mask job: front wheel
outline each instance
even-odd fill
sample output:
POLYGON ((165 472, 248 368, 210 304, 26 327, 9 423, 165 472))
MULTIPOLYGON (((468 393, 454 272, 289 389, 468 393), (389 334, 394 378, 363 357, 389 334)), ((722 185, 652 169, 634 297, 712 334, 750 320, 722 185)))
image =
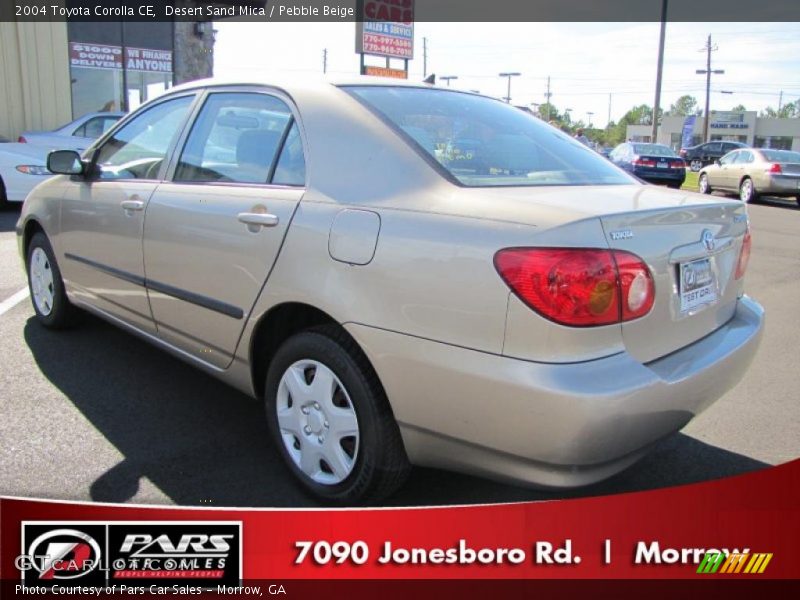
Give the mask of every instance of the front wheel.
POLYGON ((698 184, 700 193, 705 194, 710 194, 712 190, 709 184, 707 175, 704 173, 700 175, 698 184))
POLYGON ((694 172, 698 172, 703 166, 703 162, 698 159, 694 159, 690 161, 690 169, 694 172))
POLYGON ((27 268, 29 289, 33 307, 38 321, 46 327, 53 329, 59 329, 70 325, 74 319, 75 309, 68 300, 58 265, 51 245, 46 235, 40 231, 33 235, 27 251, 27 268))
POLYGON ((744 178, 740 184, 739 188, 739 192, 740 200, 745 203, 749 203, 756 199, 757 196, 752 180, 748 178, 744 178))
POLYGON ((410 468, 399 430, 377 376, 361 350, 347 334, 337 327, 324 327, 301 332, 288 339, 277 351, 270 364, 265 387, 267 418, 272 436, 288 467, 305 489, 322 499, 341 504, 374 502, 389 496, 404 483, 410 468))

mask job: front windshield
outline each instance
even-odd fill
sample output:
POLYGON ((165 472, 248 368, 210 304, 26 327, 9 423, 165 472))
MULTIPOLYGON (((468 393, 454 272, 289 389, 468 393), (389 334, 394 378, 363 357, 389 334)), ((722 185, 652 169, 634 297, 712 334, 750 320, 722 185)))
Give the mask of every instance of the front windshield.
POLYGON ((496 100, 476 95, 437 89, 379 86, 349 86, 344 88, 386 119, 392 126, 415 144, 460 183, 467 186, 617 185, 635 183, 633 179, 586 146, 524 111, 496 100))
POLYGON ((652 156, 675 157, 676 156, 673 150, 667 146, 659 144, 633 144, 633 149, 635 153, 639 155, 652 156))

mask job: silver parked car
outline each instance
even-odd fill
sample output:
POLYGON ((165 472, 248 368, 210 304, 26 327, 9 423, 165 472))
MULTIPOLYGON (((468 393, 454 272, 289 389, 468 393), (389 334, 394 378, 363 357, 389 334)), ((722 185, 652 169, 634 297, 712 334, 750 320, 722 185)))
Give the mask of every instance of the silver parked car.
POLYGON ((747 148, 730 152, 714 163, 703 168, 699 175, 699 188, 702 193, 709 194, 714 190, 738 193, 742 202, 750 202, 762 195, 794 197, 800 205, 800 152, 783 150, 747 148))
POLYGON ((739 381, 754 355, 762 332, 763 310, 742 291, 751 244, 746 209, 740 202, 645 186, 585 146, 515 107, 483 96, 410 83, 357 78, 346 82, 229 84, 212 80, 184 85, 147 104, 121 122, 83 159, 70 150, 49 155, 49 169, 62 174, 38 186, 26 200, 17 229, 37 318, 45 327, 62 328, 78 306, 134 333, 262 401, 277 449, 298 481, 317 496, 339 503, 375 501, 400 487, 411 464, 453 469, 500 479, 556 487, 586 485, 629 467, 659 439, 677 431, 739 381))
POLYGON ((108 131, 118 121, 123 117, 125 113, 119 112, 93 112, 84 115, 51 131, 25 131, 18 137, 18 142, 58 149, 72 149, 82 153, 98 138, 108 131))

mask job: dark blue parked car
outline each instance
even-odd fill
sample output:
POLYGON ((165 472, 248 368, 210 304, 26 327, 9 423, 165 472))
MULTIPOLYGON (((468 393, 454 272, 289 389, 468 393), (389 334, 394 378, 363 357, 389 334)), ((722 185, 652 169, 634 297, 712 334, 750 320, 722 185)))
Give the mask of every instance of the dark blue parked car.
POLYGON ((651 183, 663 184, 676 189, 681 187, 686 177, 686 162, 666 145, 649 143, 628 142, 619 145, 609 154, 609 159, 617 165, 641 179, 651 183))

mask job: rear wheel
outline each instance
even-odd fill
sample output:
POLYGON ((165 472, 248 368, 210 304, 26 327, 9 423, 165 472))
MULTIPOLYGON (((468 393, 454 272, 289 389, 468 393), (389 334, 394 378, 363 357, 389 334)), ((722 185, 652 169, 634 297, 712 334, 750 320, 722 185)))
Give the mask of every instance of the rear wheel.
POLYGON ((698 172, 703 166, 703 162, 699 159, 692 159, 689 164, 690 164, 690 167, 693 172, 698 172))
POLYGON ((739 195, 741 202, 748 203, 753 201, 757 198, 757 194, 754 187, 752 180, 749 178, 744 178, 741 182, 739 188, 739 195))
POLYGON ((10 208, 10 204, 7 199, 6 191, 3 180, 0 177, 0 210, 5 210, 10 208))
POLYGON ((268 422, 273 439, 289 468, 305 489, 322 499, 341 504, 373 502, 383 499, 398 489, 406 479, 410 468, 399 430, 377 376, 361 350, 349 336, 338 327, 322 327, 299 333, 291 337, 280 347, 271 361, 266 380, 266 406, 268 422))
POLYGON ((38 321, 47 328, 58 329, 68 326, 73 322, 75 315, 75 309, 68 300, 61 275, 50 243, 46 235, 40 231, 33 235, 27 251, 27 266, 29 289, 33 307, 38 321))
POLYGON ((709 184, 707 175, 704 173, 700 175, 698 184, 700 193, 705 194, 710 194, 712 190, 709 184))

